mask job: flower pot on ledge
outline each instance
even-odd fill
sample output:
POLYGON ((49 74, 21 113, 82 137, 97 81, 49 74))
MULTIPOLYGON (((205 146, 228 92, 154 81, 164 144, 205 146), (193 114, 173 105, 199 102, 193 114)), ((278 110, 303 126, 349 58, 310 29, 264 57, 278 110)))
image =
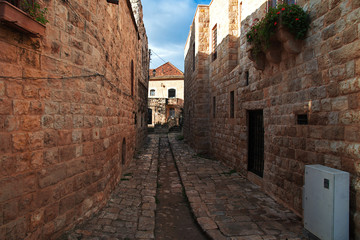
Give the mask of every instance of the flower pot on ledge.
POLYGON ((271 41, 268 48, 265 50, 264 51, 266 58, 269 62, 275 63, 279 63, 281 60, 281 43, 277 41, 271 41))
POLYGON ((264 70, 265 68, 265 61, 266 57, 264 53, 262 52, 259 53, 255 56, 252 49, 251 45, 247 44, 247 50, 248 58, 252 61, 254 62, 254 67, 258 70, 264 70))
POLYGON ((280 41, 282 44, 284 49, 289 53, 293 54, 297 54, 301 52, 302 45, 302 41, 298 39, 295 38, 293 34, 292 34, 281 24, 280 24, 276 32, 276 36, 279 42, 280 41))
POLYGON ((34 36, 41 36, 45 34, 45 25, 42 24, 33 19, 32 17, 20 9, 14 6, 8 2, 3 0, 0 0, 0 21, 4 22, 7 25, 23 32, 28 33, 34 36))

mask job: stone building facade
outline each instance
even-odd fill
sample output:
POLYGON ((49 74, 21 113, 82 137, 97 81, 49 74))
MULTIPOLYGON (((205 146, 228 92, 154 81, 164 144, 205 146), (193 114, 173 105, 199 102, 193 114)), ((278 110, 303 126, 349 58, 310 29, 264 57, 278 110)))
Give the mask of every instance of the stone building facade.
POLYGON ((120 179, 124 168, 130 163, 136 147, 141 145, 146 134, 146 124, 141 124, 141 119, 146 119, 149 58, 146 33, 142 21, 141 4, 140 0, 127 0, 112 4, 117 1, 75 1, 39 0, 40 7, 49 9, 46 15, 48 22, 45 27, 33 22, 25 14, 8 3, 17 1, 0 1, 0 201, 0 239, 54 239, 104 206, 111 192, 120 179))
POLYGON ((296 53, 290 51, 285 47, 287 39, 278 42, 281 60, 276 63, 265 59, 262 71, 248 56, 248 51, 251 47, 246 40, 246 34, 255 21, 265 16, 267 1, 233 0, 213 0, 210 5, 198 5, 185 48, 185 78, 184 137, 197 151, 211 154, 262 187, 265 192, 302 216, 302 189, 304 182, 304 166, 308 164, 321 164, 351 173, 350 200, 350 226, 352 238, 360 239, 360 214, 359 205, 360 181, 358 164, 360 160, 360 17, 360 2, 351 0, 336 1, 330 0, 297 0, 297 4, 309 13, 311 21, 310 28, 305 39, 300 42, 300 51, 296 53), (264 158, 262 162, 253 163, 257 157, 264 158))
POLYGON ((182 72, 170 63, 168 62, 155 69, 149 69, 149 75, 151 76, 149 81, 148 104, 148 126, 153 127, 157 124, 163 125, 169 123, 169 127, 175 126, 179 126, 184 102, 184 76, 182 72))

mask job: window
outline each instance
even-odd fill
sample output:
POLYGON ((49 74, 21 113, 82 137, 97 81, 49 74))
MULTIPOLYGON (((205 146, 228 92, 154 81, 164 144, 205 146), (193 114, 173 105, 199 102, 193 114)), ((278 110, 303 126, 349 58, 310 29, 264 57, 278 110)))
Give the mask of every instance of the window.
POLYGON ((132 59, 131 62, 131 96, 134 96, 134 63, 132 59))
POLYGON ((234 118, 234 107, 235 109, 234 104, 234 91, 231 91, 230 94, 230 118, 234 118))
POLYGON ((150 96, 155 96, 156 91, 154 90, 156 89, 151 89, 150 92, 150 96))
POLYGON ((107 0, 108 3, 117 4, 118 6, 119 0, 107 0))
POLYGON ((217 58, 217 23, 212 30, 212 61, 216 60, 217 58))
POLYGON ((168 98, 175 98, 176 96, 176 90, 174 89, 169 89, 168 92, 168 98))
POLYGON ((283 3, 285 4, 292 5, 290 4, 294 4, 297 2, 294 0, 283 0, 283 3))
POLYGON ((175 109, 174 108, 170 108, 169 113, 169 117, 175 117, 175 109))
POLYGON ((277 6, 277 0, 268 0, 267 5, 267 9, 274 8, 278 7, 277 6))
POLYGON ((193 71, 195 71, 196 62, 194 61, 196 61, 195 48, 195 42, 193 45, 192 53, 193 67, 193 71))
POLYGON ((247 87, 249 84, 249 71, 246 71, 245 74, 245 81, 247 87))
POLYGON ((122 144, 122 152, 121 157, 122 155, 121 161, 123 166, 126 162, 126 141, 124 137, 122 144))
POLYGON ((307 114, 300 114, 298 115, 297 116, 297 124, 300 125, 308 125, 308 118, 307 114))
POLYGON ((289 4, 287 5, 295 4, 296 2, 296 0, 278 0, 280 1, 274 0, 268 0, 267 3, 267 9, 272 8, 276 8, 279 2, 280 5, 280 3, 289 4))
POLYGON ((147 121, 148 124, 152 124, 152 109, 150 108, 148 108, 148 123, 147 121))
POLYGON ((213 118, 217 117, 216 116, 216 98, 214 95, 213 100, 213 118))

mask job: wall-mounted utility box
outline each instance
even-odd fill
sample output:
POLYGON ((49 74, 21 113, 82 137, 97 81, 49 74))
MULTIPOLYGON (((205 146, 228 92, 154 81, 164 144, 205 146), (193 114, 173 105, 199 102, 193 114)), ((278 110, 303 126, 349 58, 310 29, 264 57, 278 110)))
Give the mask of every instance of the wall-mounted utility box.
POLYGON ((322 240, 349 240, 349 199, 350 177, 349 173, 320 165, 305 165, 305 180, 303 205, 304 207, 304 228, 322 240))

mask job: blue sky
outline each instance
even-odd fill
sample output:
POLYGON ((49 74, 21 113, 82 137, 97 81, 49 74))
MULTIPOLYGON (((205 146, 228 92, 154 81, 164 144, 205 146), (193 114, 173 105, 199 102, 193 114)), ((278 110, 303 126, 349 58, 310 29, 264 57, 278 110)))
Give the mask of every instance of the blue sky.
POLYGON ((198 4, 209 4, 211 0, 142 0, 145 26, 149 40, 149 48, 153 50, 156 54, 153 53, 150 68, 155 68, 161 65, 165 62, 170 62, 182 71, 184 71, 184 48, 192 21, 198 4), (163 60, 159 59, 158 54, 163 60))

